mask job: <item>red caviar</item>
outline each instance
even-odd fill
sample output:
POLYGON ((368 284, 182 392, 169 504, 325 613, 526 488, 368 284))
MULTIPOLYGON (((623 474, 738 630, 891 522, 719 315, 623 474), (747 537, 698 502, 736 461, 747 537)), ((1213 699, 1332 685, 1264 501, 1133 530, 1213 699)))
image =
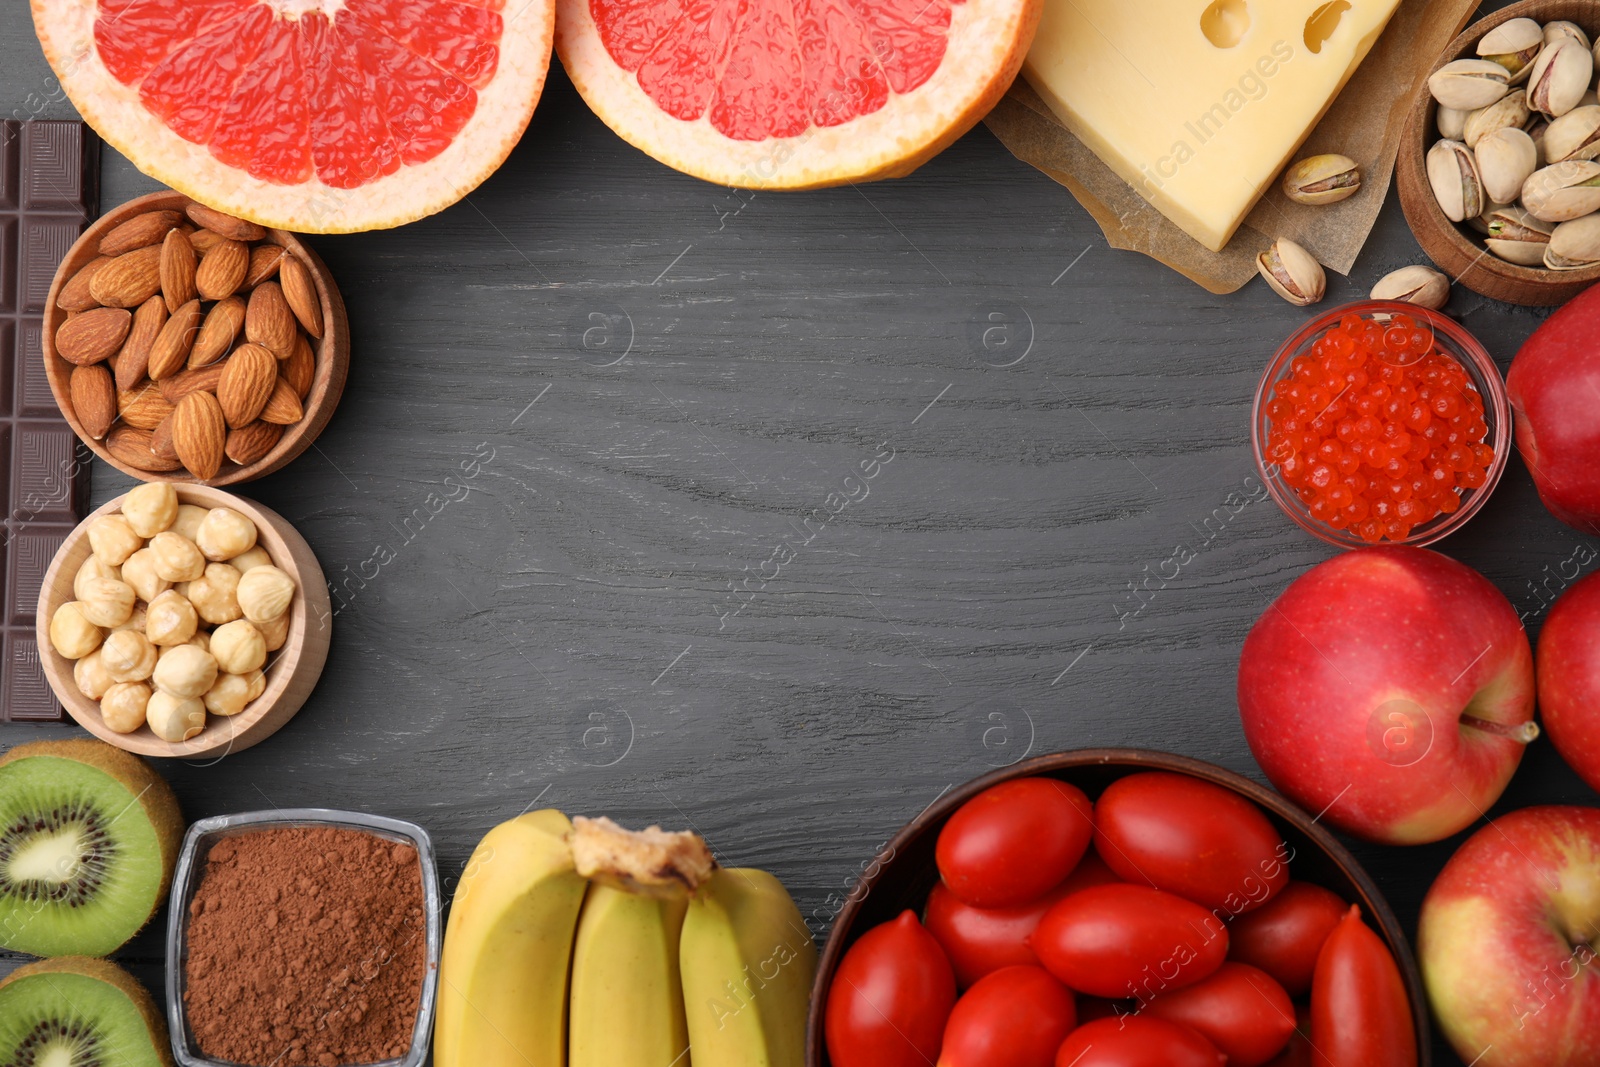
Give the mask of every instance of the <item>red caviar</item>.
POLYGON ((1267 459, 1316 520, 1370 542, 1405 540, 1414 528, 1459 509, 1463 491, 1483 487, 1496 454, 1489 444, 1484 402, 1470 376, 1455 358, 1436 347, 1432 329, 1401 313, 1378 320, 1350 312, 1290 364, 1288 375, 1275 382, 1265 410, 1269 420, 1267 459))

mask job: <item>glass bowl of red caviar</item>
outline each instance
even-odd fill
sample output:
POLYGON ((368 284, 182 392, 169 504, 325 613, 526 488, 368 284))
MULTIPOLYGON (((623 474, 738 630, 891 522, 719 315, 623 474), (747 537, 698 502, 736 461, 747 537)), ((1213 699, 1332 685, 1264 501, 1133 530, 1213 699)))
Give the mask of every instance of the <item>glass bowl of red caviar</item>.
POLYGON ((1503 475, 1511 446, 1511 411, 1501 373, 1483 346, 1456 322, 1431 310, 1399 302, 1363 301, 1330 310, 1311 320, 1285 342, 1269 364, 1256 391, 1252 414, 1252 443, 1258 467, 1274 499, 1296 523, 1319 538, 1343 548, 1385 543, 1428 545, 1448 535, 1478 511, 1503 475))

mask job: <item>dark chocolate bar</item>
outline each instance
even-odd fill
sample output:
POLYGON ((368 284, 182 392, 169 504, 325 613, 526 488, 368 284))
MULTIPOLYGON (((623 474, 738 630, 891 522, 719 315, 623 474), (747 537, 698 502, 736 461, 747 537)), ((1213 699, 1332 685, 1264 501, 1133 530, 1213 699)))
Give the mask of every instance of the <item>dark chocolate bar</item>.
POLYGON ((88 510, 89 454, 59 413, 46 378, 40 341, 42 316, 55 269, 98 211, 99 140, 83 123, 67 121, 0 122, 0 517, 0 722, 58 722, 64 717, 40 666, 35 627, 38 593, 54 553, 88 510))

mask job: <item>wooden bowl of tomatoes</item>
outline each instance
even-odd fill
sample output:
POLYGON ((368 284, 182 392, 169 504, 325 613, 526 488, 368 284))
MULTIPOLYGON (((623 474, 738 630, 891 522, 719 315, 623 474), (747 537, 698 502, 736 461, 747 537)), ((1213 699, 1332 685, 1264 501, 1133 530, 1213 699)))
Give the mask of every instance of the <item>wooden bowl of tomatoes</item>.
POLYGON ((1098 1067, 1135 1062, 1180 1067, 1293 1067, 1312 1064, 1311 1043, 1334 1065, 1429 1067, 1431 1044, 1424 986, 1403 930, 1373 882, 1350 853, 1310 816, 1273 791, 1215 765, 1171 754, 1135 749, 1090 749, 1036 757, 977 779, 947 794, 900 831, 870 863, 838 914, 819 964, 808 1023, 807 1067, 1098 1067))

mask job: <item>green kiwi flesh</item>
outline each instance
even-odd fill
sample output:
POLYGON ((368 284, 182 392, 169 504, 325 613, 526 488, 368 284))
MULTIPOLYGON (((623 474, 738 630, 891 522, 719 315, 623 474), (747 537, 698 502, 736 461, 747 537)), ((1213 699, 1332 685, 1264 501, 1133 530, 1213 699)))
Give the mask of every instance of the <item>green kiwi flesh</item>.
POLYGON ((120 968, 104 960, 68 957, 23 967, 0 984, 0 1063, 7 1067, 164 1067, 172 1063, 165 1026, 150 995, 120 968))
POLYGON ((181 821, 168 788, 142 760, 98 742, 65 742, 19 746, 0 761, 0 946, 40 956, 102 956, 114 951, 146 924, 164 898, 181 821))

